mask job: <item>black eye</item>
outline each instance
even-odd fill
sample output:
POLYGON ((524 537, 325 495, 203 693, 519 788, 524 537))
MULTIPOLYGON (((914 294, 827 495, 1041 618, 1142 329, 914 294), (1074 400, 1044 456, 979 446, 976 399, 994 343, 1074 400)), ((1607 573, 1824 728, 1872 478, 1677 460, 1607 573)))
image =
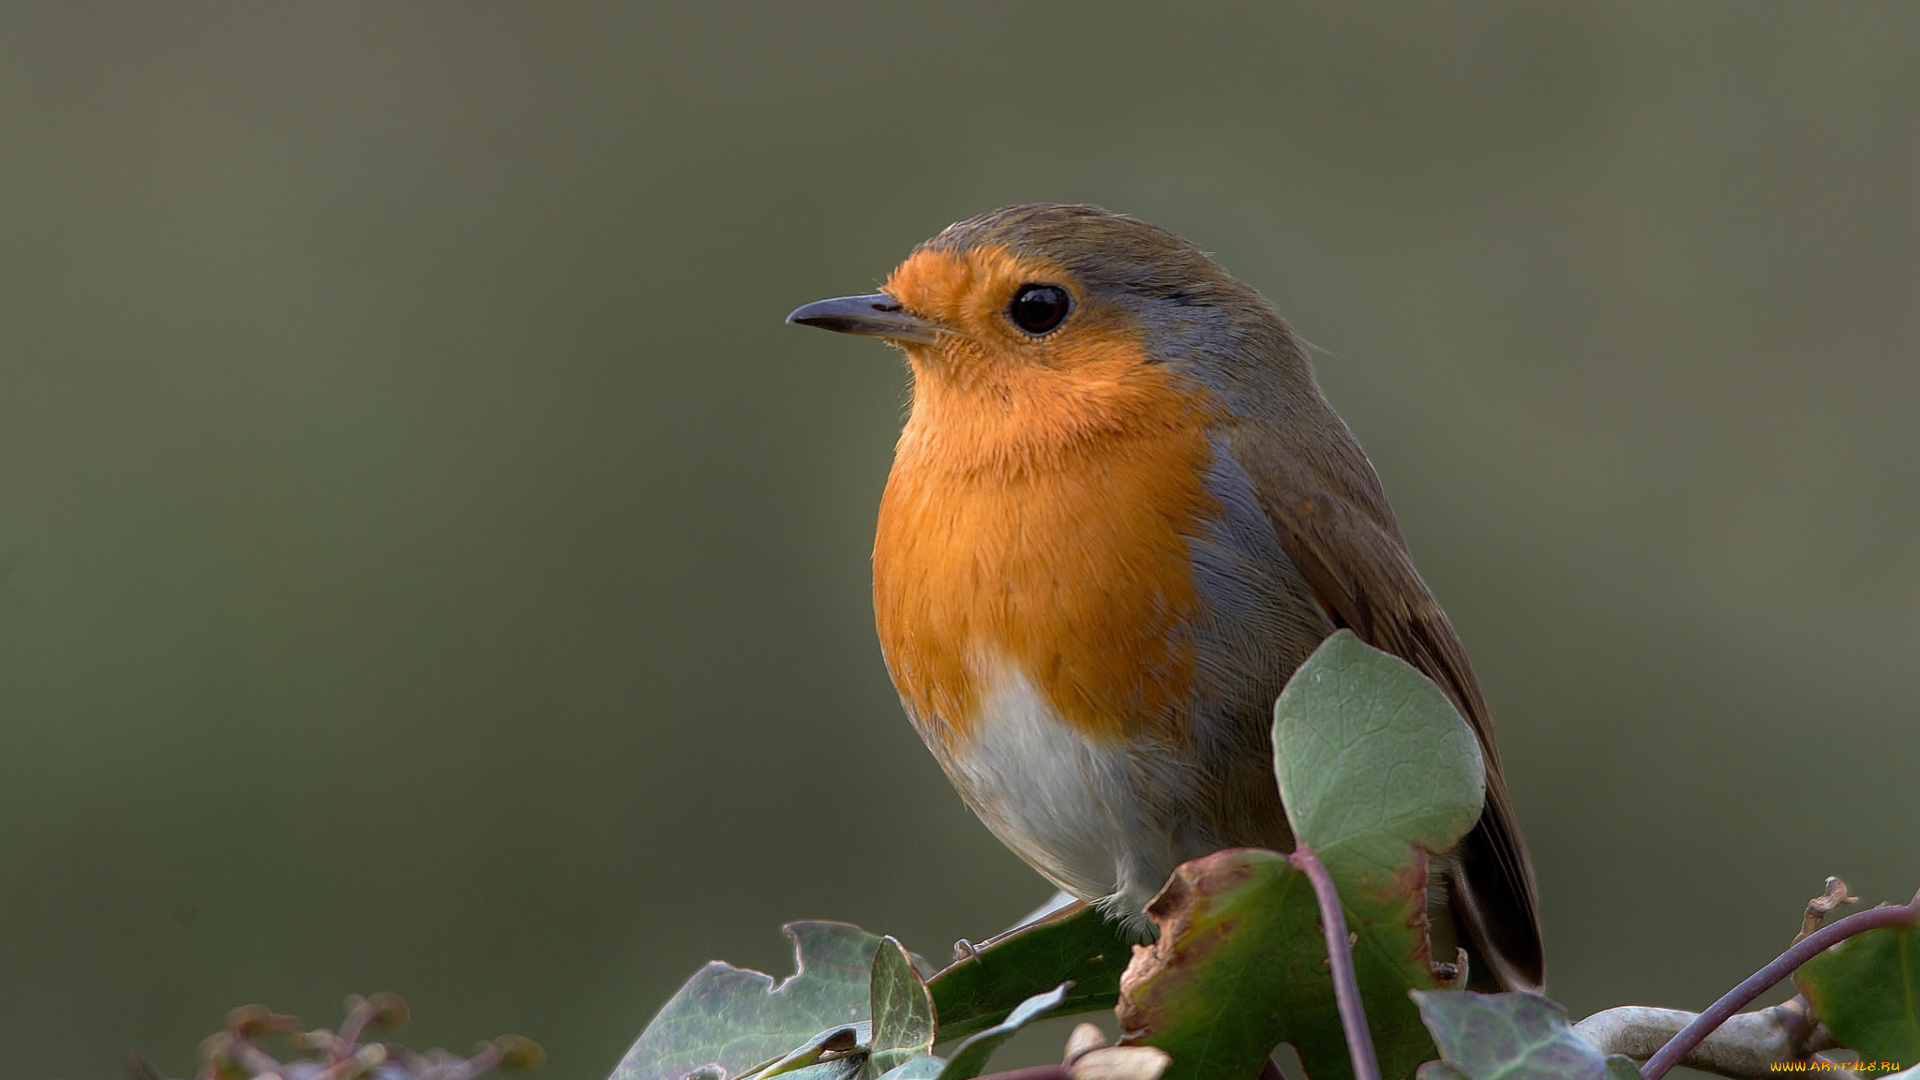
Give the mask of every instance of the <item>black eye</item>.
POLYGON ((1029 284, 1021 287, 1015 295, 1008 309, 1008 316, 1019 328, 1031 334, 1042 335, 1056 328, 1065 318, 1071 307, 1070 297, 1066 290, 1058 286, 1045 284, 1029 284))

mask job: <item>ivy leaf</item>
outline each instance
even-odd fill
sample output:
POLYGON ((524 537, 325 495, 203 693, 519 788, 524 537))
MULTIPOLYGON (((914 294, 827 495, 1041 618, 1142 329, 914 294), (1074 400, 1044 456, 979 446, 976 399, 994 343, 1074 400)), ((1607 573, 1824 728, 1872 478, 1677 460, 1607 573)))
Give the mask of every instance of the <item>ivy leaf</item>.
POLYGON ((915 1057, 881 1075, 877 1080, 937 1080, 947 1064, 945 1060, 929 1054, 915 1057))
POLYGON ((1633 1059, 1624 1055, 1614 1054, 1606 1056, 1605 1063, 1607 1080, 1643 1080, 1643 1075, 1633 1059))
POLYGON ((1132 955, 1132 939, 1099 911, 1083 903, 1076 903, 987 942, 929 979, 935 1004, 940 1042, 966 1036, 993 1026, 1024 1001, 1050 987, 1070 982, 1071 987, 1053 1011, 1058 1015, 1073 1015, 1112 1007, 1118 999, 1120 976, 1132 955))
MULTIPOLYGON (((1298 669, 1275 705, 1275 773, 1297 840, 1320 855, 1335 881, 1354 943, 1354 963, 1383 1075, 1400 1080, 1435 1053, 1407 991, 1434 988, 1426 930, 1426 852, 1451 849, 1478 818, 1484 796, 1483 766, 1477 740, 1440 689, 1405 663, 1343 631, 1332 636, 1298 669)), ((1162 926, 1159 941, 1141 949, 1122 980, 1121 1021, 1129 1043, 1157 1046, 1173 1055, 1167 1078, 1253 1078, 1277 1043, 1293 1043, 1308 1074, 1320 1080, 1352 1076, 1316 904, 1309 882, 1280 853, 1238 848, 1183 864, 1148 911, 1162 926)))
POLYGON ((1634 1080, 1641 1075, 1629 1058, 1606 1055, 1575 1033, 1562 1007, 1543 996, 1530 993, 1481 994, 1461 991, 1413 991, 1412 996, 1444 1059, 1421 1066, 1419 1080, 1634 1080))
POLYGON ((795 922, 783 928, 795 946, 796 972, 778 983, 768 975, 719 962, 709 963, 681 988, 649 1024, 615 1069, 609 1080, 677 1080, 702 1069, 712 1076, 743 1076, 813 1047, 837 1029, 858 1025, 857 1038, 864 1035, 869 1009, 872 966, 883 939, 850 925, 830 922, 795 922))
MULTIPOLYGON (((1289 866, 1284 855, 1257 849, 1231 849, 1180 865, 1147 912, 1160 924, 1161 935, 1125 973, 1118 1012, 1125 1044, 1154 1046, 1171 1054, 1170 1079, 1217 1077, 1221 1080, 1253 1080, 1275 1046, 1287 1038, 1291 1008, 1297 999, 1323 992, 1328 1006, 1333 1004, 1331 977, 1320 967, 1327 953, 1315 929, 1318 913, 1308 881, 1289 866)), ((1314 1008, 1317 1019, 1325 1020, 1323 1009, 1314 1008)))
POLYGON ((1484 765, 1478 740, 1440 688, 1411 666, 1342 630, 1329 637, 1290 679, 1276 703, 1273 736, 1276 775, 1293 833, 1326 863, 1345 897, 1349 881, 1393 889, 1407 865, 1409 845, 1434 853, 1450 849, 1477 822, 1485 797, 1484 765))
POLYGON ((939 1073, 939 1080, 972 1080, 983 1073, 991 1054, 1028 1023, 1059 1007, 1066 998, 1070 985, 1063 984, 1051 991, 1028 998, 1013 1009, 1001 1023, 972 1035, 953 1050, 948 1065, 939 1073))
POLYGON ((867 1075, 874 1076, 886 1072, 916 1057, 930 1054, 933 1045, 934 1025, 933 1001, 925 984, 903 946, 892 937, 885 937, 875 951, 870 976, 870 1012, 872 1019, 872 1034, 867 1075))
MULTIPOLYGON (((865 1045, 870 1036, 870 1023, 862 1022, 821 1031, 785 1055, 746 1074, 753 1080, 770 1080, 776 1076, 786 1080, 852 1080, 864 1070, 866 1059, 865 1045)), ((709 1065, 692 1075, 699 1077, 717 1066, 709 1065)))
POLYGON ((1801 966, 1794 978, 1812 1006, 1813 1015, 1827 1026, 1839 1043, 1859 1052, 1864 1060, 1910 1064, 1920 1060, 1920 927, 1883 927, 1850 937, 1801 966))

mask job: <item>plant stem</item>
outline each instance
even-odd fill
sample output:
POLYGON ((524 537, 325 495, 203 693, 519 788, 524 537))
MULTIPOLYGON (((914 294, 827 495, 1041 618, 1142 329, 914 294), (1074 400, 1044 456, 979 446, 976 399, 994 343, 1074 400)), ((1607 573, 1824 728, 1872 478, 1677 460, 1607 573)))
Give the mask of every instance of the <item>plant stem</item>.
MULTIPOLYGON (((1775 1063, 1804 1060, 1814 1053, 1835 1047, 1829 1031, 1812 1018, 1806 998, 1799 996, 1785 1003, 1752 1012, 1737 1013, 1691 1050, 1679 1064, 1685 1067, 1724 1077, 1763 1080, 1778 1071, 1775 1063)), ((1575 1032, 1607 1054, 1621 1054, 1639 1061, 1648 1060, 1699 1015, 1688 1011, 1638 1006, 1620 1006, 1591 1015, 1574 1025, 1575 1032)))
POLYGON ((1725 995, 1677 1034, 1651 1058, 1641 1070, 1644 1080, 1659 1080, 1694 1048, 1743 1007, 1824 950, 1842 940, 1873 929, 1920 923, 1920 892, 1907 905, 1879 907, 1844 918, 1808 935, 1725 995))
POLYGON ((1321 914, 1321 922, 1327 945, 1337 1001, 1348 1046, 1355 1080, 1380 1080, 1379 1066, 1370 1034, 1353 964, 1349 935, 1338 894, 1329 872, 1313 852, 1302 842, 1288 857, 1290 863, 1307 876, 1314 890, 1321 914))

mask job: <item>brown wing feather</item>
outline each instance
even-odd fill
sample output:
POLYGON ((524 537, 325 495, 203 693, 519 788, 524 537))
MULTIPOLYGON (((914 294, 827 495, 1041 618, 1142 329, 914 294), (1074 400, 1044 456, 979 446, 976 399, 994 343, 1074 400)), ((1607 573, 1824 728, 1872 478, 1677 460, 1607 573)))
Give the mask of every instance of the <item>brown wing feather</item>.
POLYGON ((1326 409, 1305 432, 1295 426, 1279 440, 1268 426, 1229 434, 1234 456, 1248 472, 1282 546, 1330 618, 1374 646, 1403 658, 1430 678, 1452 698, 1479 738, 1486 764, 1486 804, 1479 822, 1461 844, 1448 902, 1479 957, 1504 988, 1540 990, 1544 982, 1544 963, 1531 863, 1504 782, 1488 710, 1465 651, 1446 616, 1415 569, 1371 467, 1340 420, 1326 409))

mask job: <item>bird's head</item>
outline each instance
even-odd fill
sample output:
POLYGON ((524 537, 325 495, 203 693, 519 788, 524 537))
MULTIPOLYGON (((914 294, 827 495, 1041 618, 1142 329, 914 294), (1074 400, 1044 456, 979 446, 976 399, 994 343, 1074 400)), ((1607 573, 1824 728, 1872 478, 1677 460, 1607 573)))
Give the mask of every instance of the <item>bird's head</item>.
POLYGON ((1201 390, 1222 407, 1251 406, 1293 377, 1311 382, 1298 342, 1268 303, 1189 242, 1163 228, 1094 206, 1034 204, 1001 208, 949 227, 914 250, 891 274, 880 293, 821 301, 793 311, 787 321, 887 340, 904 348, 914 368, 916 413, 933 397, 952 394, 1026 413, 1064 397, 1085 402, 1092 421, 1102 402, 1131 412, 1132 390, 1174 381, 1201 390))

